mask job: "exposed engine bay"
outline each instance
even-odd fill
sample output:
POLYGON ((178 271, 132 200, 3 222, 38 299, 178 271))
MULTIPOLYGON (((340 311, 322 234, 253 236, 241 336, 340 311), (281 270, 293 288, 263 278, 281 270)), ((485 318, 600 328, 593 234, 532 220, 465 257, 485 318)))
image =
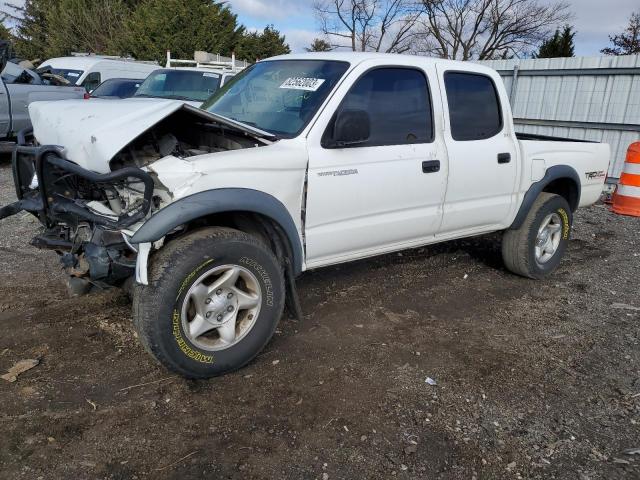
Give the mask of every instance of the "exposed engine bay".
POLYGON ((268 145, 268 141, 225 123, 212 121, 190 106, 179 109, 149 128, 125 146, 109 161, 110 173, 95 173, 65 158, 65 149, 55 146, 40 146, 33 136, 22 134, 13 157, 13 166, 18 202, 0 209, 0 219, 26 209, 37 216, 45 228, 45 232, 32 240, 33 246, 58 251, 65 271, 71 276, 69 284, 79 294, 94 286, 103 288, 121 284, 134 275, 138 248, 129 242, 132 233, 157 211, 172 202, 172 194, 158 179, 149 166, 160 159, 172 156, 182 159, 214 153, 268 145))
POLYGON ((231 128, 196 118, 189 110, 179 110, 138 137, 119 152, 109 163, 112 171, 129 166, 134 166, 142 168, 160 159, 170 155, 183 158, 225 151, 257 147, 265 144, 245 134, 231 128))

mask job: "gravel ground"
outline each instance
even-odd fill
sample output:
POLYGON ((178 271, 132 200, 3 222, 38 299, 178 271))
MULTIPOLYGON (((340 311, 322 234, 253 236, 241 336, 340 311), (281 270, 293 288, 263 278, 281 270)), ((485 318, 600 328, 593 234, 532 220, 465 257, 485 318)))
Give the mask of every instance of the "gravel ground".
MULTIPOLYGON (((39 226, 30 216, 19 216, 0 222, 0 320, 4 333, 0 338, 0 370, 2 374, 21 359, 40 358, 40 364, 10 383, 0 379, 0 478, 83 479, 293 478, 300 479, 404 478, 447 479, 599 479, 640 478, 640 455, 627 450, 640 447, 640 370, 639 327, 640 219, 612 215, 602 204, 579 212, 568 254, 560 269, 550 280, 535 282, 506 273, 499 255, 499 237, 495 235, 437 245, 304 274, 298 285, 306 317, 301 321, 283 320, 274 339, 254 362, 237 373, 209 381, 185 381, 158 367, 140 346, 131 327, 129 300, 117 290, 80 298, 68 298, 55 254, 38 251, 27 244, 39 226), (438 385, 424 382, 430 376, 438 385)), ((13 199, 9 166, 0 162, 0 205, 13 199)))

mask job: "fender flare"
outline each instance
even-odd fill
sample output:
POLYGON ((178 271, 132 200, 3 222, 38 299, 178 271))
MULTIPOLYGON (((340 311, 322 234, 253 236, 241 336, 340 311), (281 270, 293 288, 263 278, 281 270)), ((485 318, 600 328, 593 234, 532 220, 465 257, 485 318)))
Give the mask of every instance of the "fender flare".
POLYGON ((142 244, 151 243, 159 240, 175 228, 191 221, 212 214, 236 211, 250 212, 264 215, 274 221, 281 227, 289 241, 293 257, 293 268, 296 275, 302 273, 303 249, 296 225, 286 207, 276 198, 263 192, 251 189, 239 188, 222 188, 197 193, 178 200, 159 211, 143 224, 130 240, 131 244, 142 244))
POLYGON ((566 178, 570 179, 576 184, 577 192, 577 202, 574 209, 579 205, 581 193, 581 183, 579 175, 574 168, 566 165, 556 165, 547 169, 543 178, 537 182, 533 183, 525 195, 523 201, 515 218, 509 229, 517 229, 521 226, 530 210, 531 206, 539 195, 547 185, 556 180, 566 178))

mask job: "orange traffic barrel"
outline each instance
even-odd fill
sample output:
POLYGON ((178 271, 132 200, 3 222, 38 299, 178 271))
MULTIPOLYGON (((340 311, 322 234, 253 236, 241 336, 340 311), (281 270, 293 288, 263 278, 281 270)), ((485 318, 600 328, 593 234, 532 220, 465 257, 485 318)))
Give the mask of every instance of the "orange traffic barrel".
POLYGON ((632 143, 627 152, 626 160, 617 189, 613 196, 613 202, 612 209, 615 213, 640 217, 640 142, 632 143))

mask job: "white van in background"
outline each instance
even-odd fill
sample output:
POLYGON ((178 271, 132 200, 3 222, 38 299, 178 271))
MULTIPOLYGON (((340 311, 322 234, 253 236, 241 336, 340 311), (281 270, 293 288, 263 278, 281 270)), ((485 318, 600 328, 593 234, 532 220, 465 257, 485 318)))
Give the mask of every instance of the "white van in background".
POLYGON ((88 92, 93 90, 104 81, 111 78, 127 78, 143 80, 153 71, 159 68, 158 64, 97 56, 73 56, 67 57, 52 58, 43 62, 37 72, 48 72, 63 77, 72 84, 85 87, 88 92))

